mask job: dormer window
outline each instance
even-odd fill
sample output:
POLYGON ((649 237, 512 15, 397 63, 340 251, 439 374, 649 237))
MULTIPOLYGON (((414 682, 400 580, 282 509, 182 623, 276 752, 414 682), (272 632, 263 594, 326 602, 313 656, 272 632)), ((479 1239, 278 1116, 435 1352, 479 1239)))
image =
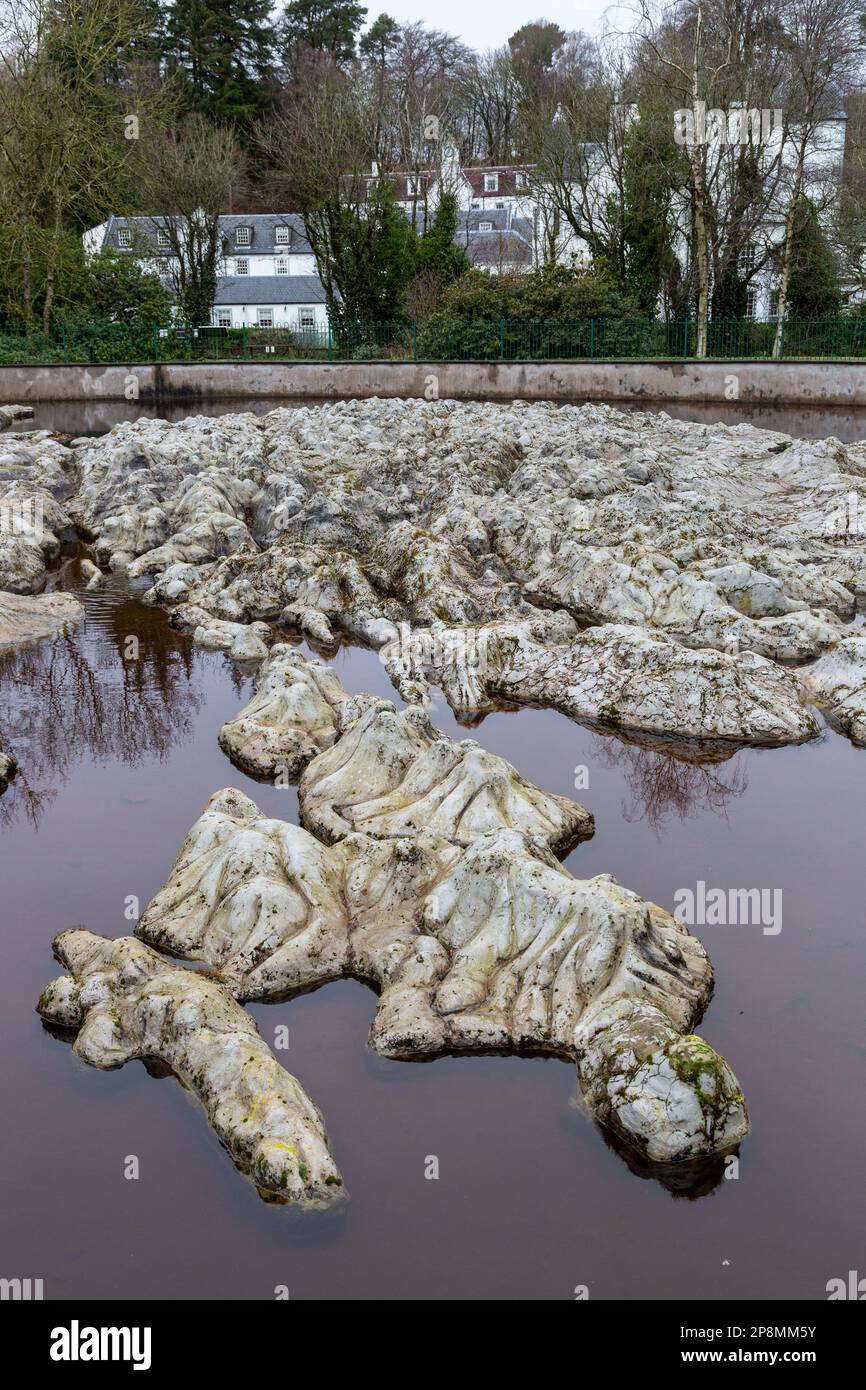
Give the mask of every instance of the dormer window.
POLYGON ((249 274, 249 261, 245 258, 240 258, 236 260, 235 267, 235 273, 239 276, 245 276, 249 274))
POLYGON ((168 233, 161 229, 157 231, 157 248, 162 251, 170 250, 170 239, 168 233))
POLYGON ((247 226, 240 226, 236 228, 236 245, 247 247, 251 245, 251 229, 247 226))
POLYGON ((498 192, 498 173, 484 174, 484 189, 485 193, 493 193, 498 192))
POLYGON ((290 235, 290 230, 288 226, 284 225, 277 225, 275 228, 275 244, 283 246, 289 245, 290 235))
POLYGON ((288 275, 289 269, 289 264, 287 259, 281 257, 275 259, 275 275, 288 275))
POLYGON ((525 189, 528 185, 528 179, 526 173, 518 170, 515 177, 516 187, 519 189, 525 189))
POLYGON ((124 248, 128 248, 132 246, 132 232, 127 229, 119 229, 117 233, 118 245, 124 248))
POLYGON ((489 233, 493 231, 493 223, 490 221, 481 221, 478 225, 479 232, 489 233))

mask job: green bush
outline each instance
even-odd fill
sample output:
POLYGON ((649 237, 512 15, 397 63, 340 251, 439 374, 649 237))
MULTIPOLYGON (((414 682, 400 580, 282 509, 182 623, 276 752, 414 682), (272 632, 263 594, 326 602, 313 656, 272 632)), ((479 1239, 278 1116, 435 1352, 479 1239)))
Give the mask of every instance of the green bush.
POLYGON ((495 275, 472 269, 443 290, 440 307, 427 321, 419 334, 418 355, 431 358, 488 359, 504 356, 516 359, 592 355, 589 320, 640 321, 637 304, 617 290, 609 276, 597 266, 572 268, 558 265, 543 267, 530 273, 495 275))

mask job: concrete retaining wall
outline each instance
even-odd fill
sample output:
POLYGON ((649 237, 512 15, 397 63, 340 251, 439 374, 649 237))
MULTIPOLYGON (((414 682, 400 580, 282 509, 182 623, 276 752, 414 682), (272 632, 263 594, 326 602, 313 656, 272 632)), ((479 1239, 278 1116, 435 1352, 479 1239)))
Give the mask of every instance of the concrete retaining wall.
POLYGON ((203 405, 220 400, 343 398, 378 396, 498 399, 603 400, 751 403, 773 405, 866 406, 866 363, 800 362, 681 362, 487 363, 263 363, 259 362, 93 365, 0 366, 0 403, 139 400, 145 406, 203 405))

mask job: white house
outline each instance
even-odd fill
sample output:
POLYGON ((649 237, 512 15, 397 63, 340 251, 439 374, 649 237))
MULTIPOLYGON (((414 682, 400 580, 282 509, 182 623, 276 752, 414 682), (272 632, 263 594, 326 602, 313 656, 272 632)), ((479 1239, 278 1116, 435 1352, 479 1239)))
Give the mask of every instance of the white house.
MULTIPOLYGON (((785 125, 782 111, 747 112, 741 103, 725 112, 699 112, 702 130, 689 112, 689 131, 706 145, 706 173, 710 196, 722 201, 727 187, 726 162, 737 157, 737 145, 750 137, 757 147, 759 160, 769 173, 773 196, 740 260, 740 276, 754 270, 747 283, 746 316, 763 321, 778 317, 780 255, 784 237, 800 133, 797 128, 785 125)), ((803 191, 818 209, 819 219, 831 237, 838 203, 845 149, 847 116, 839 113, 819 123, 805 149, 803 191)), ((678 198, 679 226, 687 227, 690 211, 687 189, 682 190, 678 198)), ((682 234, 674 242, 681 263, 685 264, 688 249, 682 234)), ((686 144, 684 124, 680 121, 676 130, 677 143, 686 144)))
MULTIPOLYGON (((589 263, 589 246, 576 236, 539 186, 531 165, 462 165, 455 145, 444 143, 439 161, 409 172, 388 173, 398 203, 419 233, 430 223, 444 191, 455 194, 458 210, 456 242, 464 248, 473 266, 494 273, 528 270, 552 256, 563 263, 589 263)), ((224 328, 288 326, 296 330, 328 330, 325 295, 300 215, 289 213, 223 215, 220 219, 222 259, 212 322, 224 328)), ((790 177, 780 178, 775 205, 768 210, 744 254, 742 270, 749 272, 747 314, 760 320, 774 317, 778 302, 778 256, 765 254, 783 240, 790 177)), ((170 244, 158 217, 112 218, 84 236, 89 251, 109 248, 136 257, 169 282, 170 244)), ((829 229, 832 223, 844 156, 846 116, 838 115, 821 123, 807 152, 806 194, 813 196, 829 229)), ((731 126, 750 113, 732 109, 724 135, 713 125, 704 134, 709 184, 714 197, 725 197, 725 161, 730 158, 731 126)), ((601 145, 585 145, 582 152, 590 173, 582 200, 598 218, 614 190, 601 145)), ((781 156, 781 166, 790 176, 797 132, 771 121, 760 128, 761 157, 769 166, 781 156)), ((685 270, 688 255, 689 193, 684 187, 677 196, 675 250, 685 270)), ((614 107, 611 120, 634 120, 638 114, 635 107, 614 107)), ((367 178, 368 194, 380 176, 375 164, 367 178)))
MULTIPOLYGON (((328 329, 324 290, 317 274, 315 260, 299 214, 234 214, 220 216, 222 252, 212 323, 225 328, 287 326, 296 330, 328 329)), ((85 248, 90 254, 109 248, 121 254, 129 254, 170 284, 171 250, 167 233, 161 226, 159 217, 114 217, 85 233, 85 248)))
MULTIPOLYGON (((391 176, 397 201, 420 232, 431 221, 443 191, 454 193, 461 218, 457 238, 475 266, 493 272, 533 268, 552 254, 562 263, 587 263, 592 259, 586 242, 575 236, 539 185, 532 165, 461 165, 456 145, 445 143, 439 164, 433 162, 412 172, 401 171, 391 176)), ((760 128, 761 157, 769 168, 778 159, 784 172, 779 180, 776 202, 768 211, 744 255, 743 270, 752 271, 747 292, 747 314, 763 320, 775 316, 778 302, 778 257, 766 258, 767 247, 778 247, 783 239, 788 194, 798 131, 770 121, 760 128)), ((805 192, 815 200, 830 231, 844 158, 846 116, 836 115, 820 123, 807 149, 805 192)), ((602 224, 607 200, 617 194, 602 145, 585 144, 581 150, 589 172, 581 199, 594 221, 602 224)), ((707 134, 707 164, 712 195, 724 197, 724 161, 731 153, 710 124, 707 134)), ((682 230, 690 223, 689 191, 684 188, 676 200, 677 223, 682 230)), ((611 121, 630 122, 638 118, 636 106, 612 107, 611 121)), ((689 254, 686 237, 680 232, 675 238, 675 250, 684 268, 689 254)), ((726 116, 732 130, 747 113, 734 107, 726 116)))

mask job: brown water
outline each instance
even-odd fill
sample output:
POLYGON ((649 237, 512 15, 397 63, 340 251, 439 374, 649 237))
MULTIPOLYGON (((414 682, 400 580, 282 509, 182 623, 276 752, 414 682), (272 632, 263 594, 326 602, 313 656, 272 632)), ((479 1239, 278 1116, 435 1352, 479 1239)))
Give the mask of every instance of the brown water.
MULTIPOLYGON (((218 727, 248 697, 252 680, 221 656, 200 651, 111 579, 101 594, 84 596, 88 623, 77 633, 0 665, 1 725, 23 771, 0 801, 2 884, 2 1276, 43 1278, 46 1297, 269 1299, 280 1284, 296 1299, 570 1299, 580 1283, 596 1298, 824 1298, 827 1279, 864 1267, 864 980, 866 973, 863 872, 866 755, 830 731, 816 744, 788 750, 746 751, 704 768, 591 732, 550 711, 498 712, 471 733, 546 789, 572 795, 575 766, 586 766, 598 833, 566 862, 581 877, 607 870, 643 895, 671 908, 676 888, 696 884, 783 889, 783 930, 773 938, 753 926, 700 928, 716 969, 717 987, 701 1031, 733 1064, 747 1095, 754 1130, 742 1147, 739 1176, 681 1195, 629 1166, 579 1108, 573 1068, 558 1060, 483 1057, 411 1065, 379 1059, 364 1046, 374 997, 357 982, 336 983, 289 1003, 252 1009, 266 1040, 288 1023, 292 1047, 279 1055, 323 1110, 351 1200, 336 1212, 307 1215, 264 1205, 216 1141, 195 1101, 171 1078, 155 1079, 137 1062, 109 1074, 89 1068, 43 1028, 33 1009, 40 990, 57 971, 49 946, 54 933, 77 922, 110 936, 125 933, 124 900, 134 893, 144 905, 165 880, 185 833, 213 791, 228 784, 246 790, 267 812, 297 820, 297 794, 253 783, 226 760, 217 746, 218 727), (123 643, 131 633, 140 639, 140 662, 123 664, 123 643), (139 1156, 141 1180, 124 1180, 124 1159, 139 1156), (440 1180, 424 1180, 426 1156, 439 1158, 440 1180)), ((396 697, 374 653, 342 650, 334 660, 346 686, 396 697)), ((433 718, 447 733, 466 737, 443 704, 433 718)))
MULTIPOLYGON (((673 417, 700 423, 732 425, 746 423, 804 438, 823 438, 832 435, 846 443, 866 437, 866 408, 830 409, 823 407, 780 407, 730 403, 719 404, 654 401, 609 401, 616 408, 658 413, 663 410, 673 417)), ((213 416, 244 411, 263 414, 276 408, 323 403, 320 398, 287 400, 261 398, 206 403, 192 412, 189 405, 147 407, 135 402, 58 402, 38 404, 35 408, 34 427, 71 435, 100 434, 122 421, 144 417, 178 420, 195 413, 213 416)), ((583 400, 573 400, 570 404, 584 404, 583 400)))

